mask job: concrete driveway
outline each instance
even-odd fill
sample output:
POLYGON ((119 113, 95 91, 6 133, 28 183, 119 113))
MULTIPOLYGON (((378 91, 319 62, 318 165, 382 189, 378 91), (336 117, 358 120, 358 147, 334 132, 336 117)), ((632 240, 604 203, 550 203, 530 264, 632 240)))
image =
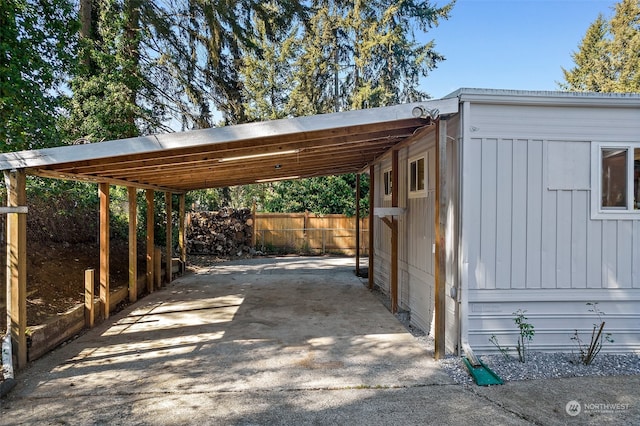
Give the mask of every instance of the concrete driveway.
MULTIPOLYGON (((132 424, 141 425, 216 424, 487 424, 531 424, 531 417, 502 402, 493 402, 486 392, 470 391, 455 383, 440 369, 425 345, 410 335, 353 273, 353 259, 325 257, 319 258, 286 257, 223 263, 180 278, 161 291, 157 291, 88 332, 29 366, 17 376, 19 384, 5 400, 0 401, 0 424, 132 424)), ((554 414, 559 421, 572 420, 562 413, 554 414)))

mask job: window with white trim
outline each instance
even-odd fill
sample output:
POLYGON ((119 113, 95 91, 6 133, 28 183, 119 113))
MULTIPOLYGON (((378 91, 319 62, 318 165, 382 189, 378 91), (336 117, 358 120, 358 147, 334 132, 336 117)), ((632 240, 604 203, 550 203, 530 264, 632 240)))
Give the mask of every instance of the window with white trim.
POLYGON ((409 197, 417 197, 426 196, 425 181, 425 156, 414 158, 409 160, 409 171, 408 175, 409 179, 408 185, 409 189, 409 197))
POLYGON ((640 214, 640 143, 631 143, 627 144, 617 143, 600 143, 594 145, 592 160, 598 162, 593 169, 592 182, 592 217, 619 219, 632 217, 636 220, 640 214))
POLYGON ((387 198, 391 197, 393 188, 392 185, 392 171, 390 170, 385 170, 383 173, 384 193, 384 197, 387 198))

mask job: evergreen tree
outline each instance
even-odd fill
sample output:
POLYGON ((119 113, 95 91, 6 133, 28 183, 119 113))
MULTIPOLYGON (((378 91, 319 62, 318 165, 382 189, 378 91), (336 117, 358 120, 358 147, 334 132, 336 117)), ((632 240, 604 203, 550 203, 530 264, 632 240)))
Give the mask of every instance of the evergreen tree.
POLYGON ((640 92, 640 0, 624 0, 616 5, 614 15, 610 22, 609 31, 611 35, 609 46, 610 63, 613 77, 606 87, 606 91, 615 92, 640 92))
POLYGON ((387 105, 426 99, 429 95, 418 90, 419 79, 426 76, 444 57, 434 50, 435 45, 433 41, 423 44, 416 43, 415 28, 424 33, 450 15, 453 3, 440 7, 436 7, 427 2, 383 0, 359 0, 351 3, 333 0, 320 0, 313 4, 314 15, 302 38, 299 59, 295 65, 296 86, 292 89, 291 110, 300 115, 387 105))
POLYGON ((607 22, 601 15, 590 25, 577 51, 572 54, 575 65, 572 69, 563 71, 565 81, 558 85, 564 90, 604 92, 640 92, 640 0, 623 0, 615 6, 614 16, 607 22))
POLYGON ((243 56, 242 63, 239 71, 244 93, 245 104, 244 108, 248 121, 268 120, 284 118, 290 116, 290 112, 287 106, 292 82, 291 65, 295 58, 297 42, 296 35, 300 29, 297 25, 286 26, 276 30, 270 36, 266 30, 270 27, 275 27, 274 22, 267 23, 255 17, 254 27, 257 31, 251 43, 257 48, 247 51, 243 56))
POLYGON ((155 63, 154 50, 146 48, 154 42, 149 37, 154 28, 169 26, 168 22, 160 19, 155 6, 148 0, 81 0, 80 5, 80 18, 81 24, 77 67, 71 85, 73 96, 68 106, 70 113, 66 126, 69 136, 91 142, 132 137, 162 129, 161 121, 165 118, 163 105, 158 101, 157 88, 161 87, 153 82, 153 66, 143 66, 155 63))
POLYGON ((62 143, 56 123, 59 114, 62 97, 60 88, 66 77, 65 71, 73 61, 74 37, 77 23, 73 17, 73 9, 71 1, 61 0, 54 2, 39 0, 3 0, 0 5, 0 151, 13 151, 58 145, 62 143))

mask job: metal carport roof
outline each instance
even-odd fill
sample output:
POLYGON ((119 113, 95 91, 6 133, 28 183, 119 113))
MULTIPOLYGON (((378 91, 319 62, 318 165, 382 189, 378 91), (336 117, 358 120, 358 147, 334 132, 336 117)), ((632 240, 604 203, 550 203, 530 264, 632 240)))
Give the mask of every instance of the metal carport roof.
POLYGON ((204 188, 238 185, 277 180, 332 175, 361 171, 395 145, 411 137, 429 122, 430 118, 424 116, 414 117, 416 111, 438 111, 441 116, 458 112, 458 98, 447 99, 345 112, 253 123, 176 133, 162 134, 88 144, 0 154, 0 170, 23 169, 29 174, 47 177, 109 183, 113 184, 178 192, 204 188))

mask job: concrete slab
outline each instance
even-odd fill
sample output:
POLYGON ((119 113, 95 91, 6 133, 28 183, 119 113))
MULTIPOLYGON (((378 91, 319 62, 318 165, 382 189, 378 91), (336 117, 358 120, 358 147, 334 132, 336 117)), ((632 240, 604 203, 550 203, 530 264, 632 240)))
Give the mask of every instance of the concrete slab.
MULTIPOLYGON (((554 424, 549 418, 561 423, 573 419, 557 407, 559 398, 546 390, 548 382, 480 389, 456 385, 437 364, 423 343, 411 336, 354 274, 353 258, 303 258, 289 257, 224 263, 193 273, 150 295, 76 339, 34 363, 18 374, 18 384, 9 397, 0 401, 0 425, 27 424, 359 424, 376 425, 399 424, 554 424)), ((581 385, 561 382, 565 389, 581 385)), ((632 417, 615 417, 623 423, 632 417)), ((635 381, 625 391, 638 388, 635 381)))

